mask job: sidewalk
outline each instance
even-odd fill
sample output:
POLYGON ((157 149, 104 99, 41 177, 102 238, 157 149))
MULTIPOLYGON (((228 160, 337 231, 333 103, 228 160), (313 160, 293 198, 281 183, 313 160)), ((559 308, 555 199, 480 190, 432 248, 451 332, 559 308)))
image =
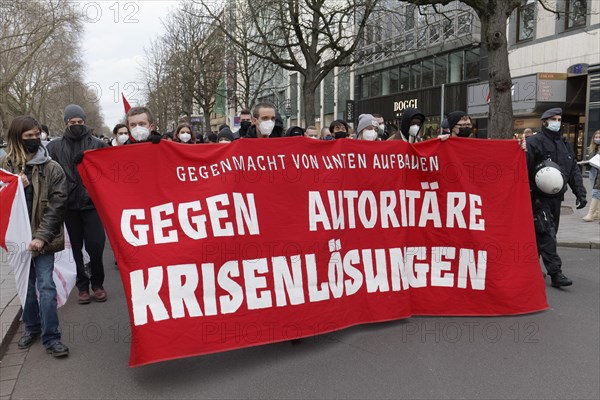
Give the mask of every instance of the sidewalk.
MULTIPOLYGON (((591 199, 590 183, 588 178, 584 176, 584 181, 587 191, 588 206, 580 211, 575 208, 575 197, 570 190, 566 193, 562 208, 559 232, 557 237, 559 246, 568 247, 600 249, 600 224, 596 222, 585 222, 581 220, 587 213, 591 199)), ((12 333, 18 326, 19 319, 21 315, 21 305, 16 293, 15 279, 11 269, 4 261, 0 259, 0 327, 2 338, 0 345, 0 358, 11 340, 12 333)))

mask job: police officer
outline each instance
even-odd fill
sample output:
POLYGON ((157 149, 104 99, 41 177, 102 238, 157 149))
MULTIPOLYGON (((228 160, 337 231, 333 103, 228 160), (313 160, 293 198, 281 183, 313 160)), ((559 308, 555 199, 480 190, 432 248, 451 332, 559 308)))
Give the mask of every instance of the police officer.
POLYGON ((567 182, 576 197, 576 205, 578 210, 586 206, 586 192, 571 144, 563 140, 561 132, 562 108, 553 108, 544 112, 541 117, 542 123, 541 131, 537 134, 526 138, 526 154, 530 185, 538 251, 551 278, 551 286, 556 287, 569 286, 573 283, 562 272, 562 262, 557 253, 556 235, 559 225, 561 204, 567 182), (546 160, 550 160, 558 165, 565 181, 563 189, 555 195, 549 195, 540 191, 536 185, 535 176, 538 166, 546 160))

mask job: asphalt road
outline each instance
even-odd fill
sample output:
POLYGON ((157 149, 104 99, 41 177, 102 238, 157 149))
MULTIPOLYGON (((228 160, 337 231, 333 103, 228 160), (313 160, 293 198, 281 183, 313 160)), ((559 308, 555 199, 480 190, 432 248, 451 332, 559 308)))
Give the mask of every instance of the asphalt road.
POLYGON ((571 288, 558 290, 550 287, 547 277, 549 311, 517 317, 473 318, 412 318, 400 321, 362 326, 303 340, 298 345, 287 342, 165 362, 132 369, 128 367, 129 347, 129 323, 122 286, 110 252, 105 255, 109 301, 82 306, 76 304, 76 293, 72 293, 71 302, 59 311, 64 341, 72 350, 68 359, 52 359, 38 342, 28 351, 13 392, 12 399, 274 399, 438 399, 442 398, 513 399, 598 399, 600 395, 600 251, 560 248, 565 274, 575 282, 571 288))

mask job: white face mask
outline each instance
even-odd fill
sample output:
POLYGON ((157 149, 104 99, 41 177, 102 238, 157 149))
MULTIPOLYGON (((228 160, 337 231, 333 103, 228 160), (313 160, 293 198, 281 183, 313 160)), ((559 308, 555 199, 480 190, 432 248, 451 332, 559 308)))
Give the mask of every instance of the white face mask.
POLYGON ((189 133, 180 133, 179 136, 179 140, 180 138, 181 142, 186 143, 190 141, 191 139, 191 134, 189 133))
POLYGON ((409 135, 414 136, 416 136, 418 133, 420 129, 420 126, 415 124, 416 125, 411 125, 409 128, 409 135))
POLYGON ((48 136, 46 132, 42 132, 40 135, 41 140, 47 140, 47 136, 48 136))
POLYGON ((137 126, 132 129, 131 130, 131 134, 134 139, 139 142, 144 141, 149 137, 150 131, 146 128, 142 126, 137 126))
POLYGON ((117 140, 120 144, 124 144, 129 139, 129 135, 127 134, 118 134, 117 139, 117 140))
POLYGON ((554 132, 558 132, 560 130, 561 126, 561 122, 559 121, 548 121, 548 123, 547 128, 552 131, 554 132))
POLYGON ((260 122, 259 127, 260 133, 263 135, 269 136, 272 132, 274 128, 275 124, 274 121, 269 120, 260 122))
POLYGON ((363 140, 374 141, 376 140, 378 135, 377 131, 373 130, 364 130, 362 134, 362 136, 363 140))

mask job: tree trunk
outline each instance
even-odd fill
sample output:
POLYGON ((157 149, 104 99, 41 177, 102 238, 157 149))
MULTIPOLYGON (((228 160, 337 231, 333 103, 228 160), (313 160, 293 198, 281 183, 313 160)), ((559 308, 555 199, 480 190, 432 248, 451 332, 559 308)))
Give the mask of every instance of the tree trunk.
POLYGON ((305 128, 312 125, 315 125, 315 91, 316 87, 314 79, 305 78, 302 85, 303 95, 303 105, 304 127, 305 128))
POLYGON ((211 133, 212 133, 211 124, 210 112, 205 108, 203 108, 204 110, 204 130, 206 134, 207 135, 211 133))
POLYGON ((488 138, 512 138, 514 125, 513 120, 512 95, 512 79, 511 79, 506 36, 508 15, 515 8, 512 2, 489 0, 489 14, 479 14, 482 26, 482 37, 487 48, 488 54, 490 98, 488 121, 488 138))

